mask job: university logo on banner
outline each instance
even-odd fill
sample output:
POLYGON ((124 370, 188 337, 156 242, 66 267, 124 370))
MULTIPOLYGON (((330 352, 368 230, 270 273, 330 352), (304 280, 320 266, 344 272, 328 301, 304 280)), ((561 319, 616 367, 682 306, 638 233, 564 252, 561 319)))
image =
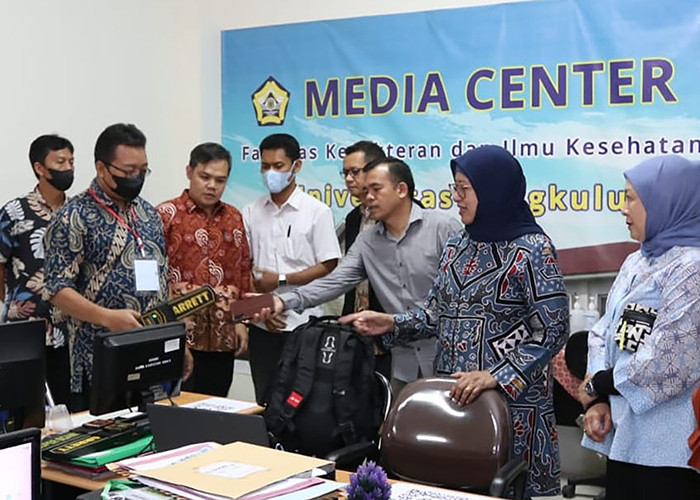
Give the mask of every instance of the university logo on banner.
POLYGON ((276 125, 281 125, 285 122, 285 117, 290 97, 290 92, 285 89, 276 79, 271 76, 256 89, 251 98, 255 112, 256 119, 259 126, 276 125))

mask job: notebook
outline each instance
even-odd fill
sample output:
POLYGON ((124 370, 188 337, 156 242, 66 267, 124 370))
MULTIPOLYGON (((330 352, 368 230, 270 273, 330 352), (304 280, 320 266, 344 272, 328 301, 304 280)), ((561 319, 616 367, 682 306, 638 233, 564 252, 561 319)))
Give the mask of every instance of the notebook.
POLYGON ((196 443, 211 441, 226 444, 238 441, 264 446, 270 446, 270 438, 262 415, 250 415, 154 404, 148 404, 147 411, 157 451, 165 451, 196 443))

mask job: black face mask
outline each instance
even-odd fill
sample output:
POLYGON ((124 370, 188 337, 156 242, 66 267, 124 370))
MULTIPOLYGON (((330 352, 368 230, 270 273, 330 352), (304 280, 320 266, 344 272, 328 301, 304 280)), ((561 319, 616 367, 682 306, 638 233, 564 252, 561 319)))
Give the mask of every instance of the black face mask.
POLYGON ((115 193, 127 201, 131 201, 137 197, 140 193, 145 180, 145 172, 134 177, 121 177, 111 176, 116 184, 116 188, 113 189, 115 193))
POLYGON ((61 191, 65 191, 70 188, 74 180, 74 170, 59 170, 47 168, 48 172, 51 174, 52 178, 47 180, 52 186, 61 191))

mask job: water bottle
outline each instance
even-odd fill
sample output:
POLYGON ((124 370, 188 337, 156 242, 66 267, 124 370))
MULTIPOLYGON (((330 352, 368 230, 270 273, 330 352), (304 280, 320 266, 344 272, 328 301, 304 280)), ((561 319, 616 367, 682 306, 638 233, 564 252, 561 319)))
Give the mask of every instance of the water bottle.
POLYGON ((590 296, 587 310, 585 312, 586 325, 586 329, 590 330, 593 327, 600 317, 600 315, 597 309, 596 300, 595 296, 590 296))
POLYGON ((578 293, 574 293, 574 302, 573 307, 570 311, 570 333, 574 333, 583 330, 587 330, 587 320, 583 309, 579 301, 578 293))

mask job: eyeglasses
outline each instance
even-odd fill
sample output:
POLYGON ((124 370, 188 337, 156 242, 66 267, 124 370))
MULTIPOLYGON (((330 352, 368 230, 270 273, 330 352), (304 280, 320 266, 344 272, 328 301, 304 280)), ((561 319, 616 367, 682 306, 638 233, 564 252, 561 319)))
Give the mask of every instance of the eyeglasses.
POLYGON ((452 195, 458 195, 462 198, 466 197, 466 192, 469 190, 473 189, 472 186, 462 185, 460 185, 455 183, 451 183, 448 185, 452 195))
POLYGON ((135 168, 127 169, 115 165, 109 162, 103 161, 104 164, 121 172, 127 177, 132 178, 142 174, 147 177, 151 173, 151 169, 147 167, 144 169, 135 168))
POLYGON ((356 167, 348 170, 344 170, 338 173, 342 179, 344 179, 349 175, 353 178, 355 178, 364 170, 361 168, 356 167))

